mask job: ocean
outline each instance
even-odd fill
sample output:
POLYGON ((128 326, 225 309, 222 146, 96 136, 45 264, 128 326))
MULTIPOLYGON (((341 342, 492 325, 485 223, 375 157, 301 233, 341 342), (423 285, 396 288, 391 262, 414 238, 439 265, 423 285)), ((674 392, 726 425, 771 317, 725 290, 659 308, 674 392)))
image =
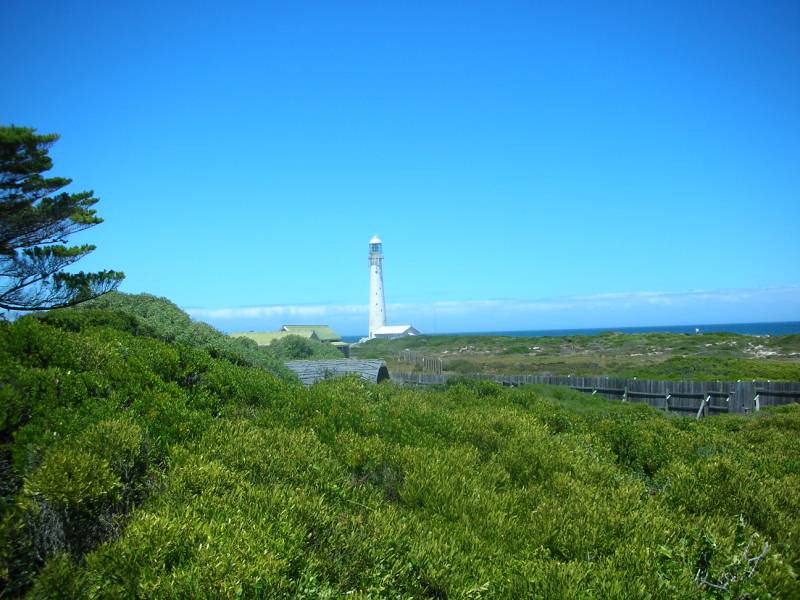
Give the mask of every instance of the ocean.
MULTIPOLYGON (((694 334, 698 331, 704 333, 724 332, 751 335, 767 336, 783 335, 800 333, 800 321, 786 322, 709 324, 700 324, 668 326, 620 327, 590 328, 533 330, 436 333, 431 335, 505 336, 514 337, 563 336, 588 335, 597 335, 607 332, 632 333, 647 333, 658 332, 694 334)), ((343 340, 349 342, 355 342, 365 336, 343 336, 343 340)))

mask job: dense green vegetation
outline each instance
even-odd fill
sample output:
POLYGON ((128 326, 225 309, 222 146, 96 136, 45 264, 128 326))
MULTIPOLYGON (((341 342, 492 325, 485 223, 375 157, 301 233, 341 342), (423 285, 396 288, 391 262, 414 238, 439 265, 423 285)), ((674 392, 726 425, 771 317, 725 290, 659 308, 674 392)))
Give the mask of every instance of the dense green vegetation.
POLYGON ((773 360, 736 358, 728 357, 701 357, 681 356, 670 358, 660 363, 636 368, 622 369, 618 374, 623 377, 637 377, 645 379, 694 380, 723 380, 734 381, 738 379, 753 379, 779 381, 800 381, 800 362, 785 362, 773 360))
MULTIPOLYGON (((253 365, 247 354, 155 312, 95 307, 0 324, 0 389, 2 457, 0 572, 4 594, 37 597, 336 597, 358 592, 371 597, 432 598, 601 598, 798 597, 800 561, 800 406, 790 406, 756 416, 722 416, 700 421, 665 416, 645 406, 606 402, 562 388, 504 389, 486 382, 454 384, 442 389, 416 390, 390 385, 372 386, 355 379, 328 381, 309 389, 253 365)), ((117 305, 136 301, 117 297, 117 305)))
MULTIPOLYGON (((135 317, 153 331, 154 336, 164 341, 177 343, 208 350, 211 356, 226 358, 238 364, 262 367, 274 373, 290 377, 289 371, 284 367, 282 359, 268 348, 260 347, 254 342, 245 338, 233 338, 222 333, 205 323, 192 321, 187 314, 167 299, 144 294, 132 295, 113 292, 76 307, 81 311, 96 309, 123 313, 135 317)), ((76 319, 71 311, 53 311, 50 318, 76 319)))
MULTIPOLYGON (((0 426, 2 489, 2 534, 0 575, 9 593, 23 589, 45 559, 60 552, 79 559, 100 542, 115 537, 121 528, 121 518, 159 485, 158 475, 167 463, 171 447, 194 437, 221 414, 227 400, 235 399, 243 405, 255 404, 278 389, 293 389, 298 386, 276 358, 245 345, 231 344, 232 339, 187 320, 181 322, 167 303, 146 297, 139 299, 150 308, 161 307, 146 320, 121 310, 77 309, 54 311, 38 318, 26 317, 13 324, 0 322, 0 426), (273 374, 263 367, 277 365, 273 374), (163 338, 183 340, 170 343, 163 338)), ((135 299, 122 297, 119 304, 132 303, 135 299)))
MULTIPOLYGON (((224 357, 238 364, 261 367, 280 375, 292 377, 282 364, 286 360, 307 359, 341 358, 342 354, 333 346, 298 336, 289 336, 268 346, 260 346, 246 337, 231 337, 222 333, 205 323, 192 321, 187 314, 167 299, 144 294, 134 295, 113 292, 76 307, 81 311, 94 311, 98 309, 120 313, 134 317, 149 330, 149 334, 162 340, 207 349, 214 357, 224 357)), ((51 311, 44 319, 76 319, 81 318, 72 311, 51 311)), ((98 315, 87 315, 83 318, 97 321, 98 315)))
POLYGON ((297 335, 291 335, 272 341, 268 348, 280 358, 284 360, 337 359, 341 359, 345 357, 337 348, 330 344, 310 339, 297 335))
POLYGON ((723 333, 714 333, 694 335, 665 333, 626 334, 611 332, 595 336, 549 336, 524 338, 495 336, 420 336, 389 340, 374 340, 352 347, 353 355, 362 358, 384 358, 392 371, 403 371, 414 367, 398 360, 399 353, 406 349, 441 358, 445 372, 464 375, 475 374, 535 374, 634 377, 656 379, 691 379, 695 380, 752 379, 800 381, 800 335, 761 337, 723 333))

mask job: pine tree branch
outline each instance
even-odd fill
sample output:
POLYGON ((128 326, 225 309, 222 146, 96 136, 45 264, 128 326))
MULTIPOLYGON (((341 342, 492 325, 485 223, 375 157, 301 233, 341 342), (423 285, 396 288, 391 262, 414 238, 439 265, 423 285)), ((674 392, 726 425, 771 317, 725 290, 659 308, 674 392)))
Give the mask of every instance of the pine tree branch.
POLYGON ((0 126, 0 309, 27 311, 72 306, 116 288, 124 277, 122 273, 113 271, 67 274, 62 271, 94 250, 94 246, 88 245, 69 247, 65 245, 69 236, 102 223, 93 207, 98 201, 91 190, 75 193, 58 192, 72 181, 66 177, 43 177, 43 173, 52 168, 52 161, 48 154, 50 147, 58 138, 57 134, 40 135, 30 128, 0 126))

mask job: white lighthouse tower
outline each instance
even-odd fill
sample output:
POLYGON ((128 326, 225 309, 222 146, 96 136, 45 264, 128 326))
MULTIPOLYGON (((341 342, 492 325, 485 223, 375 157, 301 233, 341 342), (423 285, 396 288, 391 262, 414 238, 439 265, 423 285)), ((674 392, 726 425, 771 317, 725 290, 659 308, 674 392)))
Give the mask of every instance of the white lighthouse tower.
POLYGON ((383 256, 382 251, 382 242, 376 234, 369 242, 370 289, 369 306, 369 330, 367 338, 362 338, 361 342, 376 338, 392 339, 414 335, 420 335, 419 331, 411 325, 403 325, 387 326, 382 269, 383 256))
POLYGON ((369 331, 368 335, 369 339, 375 338, 375 332, 386 326, 386 317, 382 270, 382 262, 383 258, 382 249, 382 242, 376 234, 369 242, 370 289, 369 296, 369 331))

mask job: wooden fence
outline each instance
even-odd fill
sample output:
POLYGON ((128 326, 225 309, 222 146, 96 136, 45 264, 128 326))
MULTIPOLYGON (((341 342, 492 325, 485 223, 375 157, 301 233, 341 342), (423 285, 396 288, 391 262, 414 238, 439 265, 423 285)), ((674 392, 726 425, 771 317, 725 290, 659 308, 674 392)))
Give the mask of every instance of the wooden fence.
MULTIPOLYGON (((694 413, 697 417, 726 412, 747 413, 768 406, 800 402, 800 383, 771 382, 767 381, 719 381, 713 382, 624 379, 611 377, 587 377, 531 375, 476 375, 469 378, 494 381, 505 386, 517 386, 529 384, 542 384, 567 386, 580 391, 613 399, 631 402, 642 402, 661 409, 687 414, 694 413)), ((422 385, 444 384, 450 376, 441 374, 411 373, 393 373, 392 379, 403 384, 422 385)))
POLYGON ((399 362, 406 362, 421 367, 423 373, 428 373, 438 375, 442 374, 443 369, 442 360, 441 358, 427 356, 419 352, 408 350, 404 350, 399 353, 398 358, 399 362))

